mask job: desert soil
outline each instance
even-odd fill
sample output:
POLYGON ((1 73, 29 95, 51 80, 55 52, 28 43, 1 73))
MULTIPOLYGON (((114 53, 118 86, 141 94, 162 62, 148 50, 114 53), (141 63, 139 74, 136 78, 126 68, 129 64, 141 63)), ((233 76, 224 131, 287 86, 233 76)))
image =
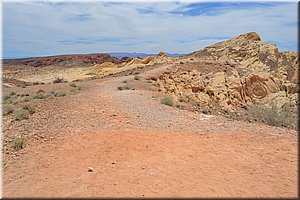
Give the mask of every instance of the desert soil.
MULTIPOLYGON (((4 147, 3 197, 297 197, 298 184, 297 179, 297 131, 232 120, 219 116, 209 115, 177 109, 160 103, 162 96, 152 84, 143 78, 159 72, 155 69, 141 74, 139 80, 134 80, 133 76, 113 77, 77 83, 82 89, 78 94, 40 101, 37 112, 28 119, 19 122, 4 118, 3 130, 4 138, 13 135, 26 135, 26 147, 15 153, 4 147), (116 87, 123 85, 125 80, 136 89, 120 91, 116 87), (92 167, 93 171, 88 173, 88 167, 92 167)), ((54 87, 69 88, 69 83, 52 85, 41 85, 24 88, 6 88, 7 92, 35 91, 40 88, 47 90, 54 87)))

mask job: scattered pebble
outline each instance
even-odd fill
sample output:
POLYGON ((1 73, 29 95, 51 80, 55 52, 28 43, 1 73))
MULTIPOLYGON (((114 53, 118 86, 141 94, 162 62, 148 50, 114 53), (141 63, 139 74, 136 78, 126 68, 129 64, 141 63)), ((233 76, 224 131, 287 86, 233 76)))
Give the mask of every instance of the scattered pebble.
POLYGON ((95 170, 91 167, 88 167, 88 172, 93 172, 95 170))

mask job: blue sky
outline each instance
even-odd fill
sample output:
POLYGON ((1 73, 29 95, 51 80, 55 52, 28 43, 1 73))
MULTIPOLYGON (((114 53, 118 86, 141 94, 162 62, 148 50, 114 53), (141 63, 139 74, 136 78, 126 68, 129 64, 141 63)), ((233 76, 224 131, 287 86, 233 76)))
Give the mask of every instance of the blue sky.
POLYGON ((259 2, 255 1, 241 2, 225 2, 181 1, 141 2, 93 1, 87 2, 73 1, 69 2, 49 1, 4 1, 2 5, 3 9, 3 57, 9 58, 81 53, 130 52, 157 53, 161 51, 172 53, 189 53, 213 44, 239 35, 243 33, 255 31, 261 36, 263 40, 277 45, 281 51, 293 50, 297 52, 297 2, 259 2))

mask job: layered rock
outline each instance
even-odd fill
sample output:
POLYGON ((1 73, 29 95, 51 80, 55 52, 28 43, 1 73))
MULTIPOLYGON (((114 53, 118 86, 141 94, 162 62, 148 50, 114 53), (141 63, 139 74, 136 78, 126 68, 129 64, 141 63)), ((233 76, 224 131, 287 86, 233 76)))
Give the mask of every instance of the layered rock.
POLYGON ((117 68, 121 70, 135 69, 136 68, 152 65, 166 63, 170 63, 174 61, 176 59, 172 58, 170 58, 163 52, 161 52, 156 55, 158 56, 149 56, 145 58, 129 58, 125 60, 121 63, 117 63, 107 62, 100 64, 96 64, 92 66, 97 70, 101 70, 109 68, 117 68))
POLYGON ((113 57, 108 54, 87 54, 85 55, 63 55, 59 56, 39 57, 34 58, 14 59, 4 59, 3 62, 4 66, 12 66, 21 65, 35 67, 59 66, 65 67, 84 66, 89 66, 95 64, 101 64, 106 62, 110 62, 114 63, 119 64, 123 62, 128 58, 125 57, 120 59, 115 57, 113 57))
POLYGON ((297 105, 297 97, 299 89, 298 85, 299 81, 298 71, 299 57, 297 53, 291 51, 280 53, 275 45, 262 42, 259 35, 253 32, 238 36, 230 40, 218 43, 188 55, 184 58, 189 62, 179 64, 174 71, 168 72, 159 77, 158 82, 162 91, 173 94, 179 98, 186 98, 210 107, 213 105, 232 111, 238 109, 246 104, 251 104, 255 103, 262 104, 274 104, 278 107, 282 107, 287 104, 297 105))

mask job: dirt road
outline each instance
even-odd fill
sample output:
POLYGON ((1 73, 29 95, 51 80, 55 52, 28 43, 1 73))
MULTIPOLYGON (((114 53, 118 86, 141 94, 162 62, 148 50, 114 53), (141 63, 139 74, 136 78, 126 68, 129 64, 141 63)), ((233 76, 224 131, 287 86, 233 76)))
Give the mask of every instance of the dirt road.
MULTIPOLYGON (((13 134, 24 134, 27 139, 26 148, 21 150, 13 157, 4 151, 4 164, 3 191, 5 197, 168 197, 296 197, 298 184, 297 179, 297 140, 296 131, 231 120, 218 116, 206 115, 177 109, 160 103, 160 94, 155 91, 150 82, 143 80, 143 76, 148 76, 149 74, 141 74, 141 80, 134 80, 133 76, 117 77, 107 79, 90 81, 79 83, 83 90, 77 94, 59 98, 45 100, 39 104, 37 112, 25 121, 4 123, 4 137, 13 134), (116 87, 123 85, 125 80, 137 89, 120 91, 116 87), (88 172, 88 167, 92 167, 94 172, 88 172)), ((52 85, 44 85, 44 90, 52 85)))

